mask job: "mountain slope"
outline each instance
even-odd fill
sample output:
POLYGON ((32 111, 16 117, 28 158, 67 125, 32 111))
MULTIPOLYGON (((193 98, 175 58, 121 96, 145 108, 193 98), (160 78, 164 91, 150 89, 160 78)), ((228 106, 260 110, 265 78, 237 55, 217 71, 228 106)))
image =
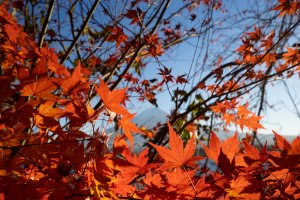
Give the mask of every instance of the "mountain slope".
MULTIPOLYGON (((154 107, 154 108, 147 109, 136 115, 134 119, 131 121, 134 123, 139 127, 144 127, 149 130, 150 130, 154 127, 159 123, 163 124, 167 122, 168 118, 167 113, 158 108, 154 107)), ((147 143, 146 139, 140 134, 135 134, 134 137, 135 142, 134 147, 134 151, 138 151, 142 150, 143 146, 143 145, 147 143)), ((270 146, 274 145, 274 139, 273 141, 274 135, 272 134, 257 134, 257 136, 261 143, 264 144, 267 142, 267 145, 270 146)), ((224 133, 223 131, 220 131, 216 132, 217 136, 222 140, 224 140, 232 136, 235 133, 232 131, 227 132, 229 133, 224 133)), ((111 148, 116 134, 115 129, 111 128, 107 130, 106 129, 106 133, 111 134, 110 138, 108 142, 108 146, 111 148)), ((284 135, 285 138, 290 142, 297 136, 290 136, 284 135)), ((239 133, 239 138, 243 138, 246 136, 245 133, 239 133)))

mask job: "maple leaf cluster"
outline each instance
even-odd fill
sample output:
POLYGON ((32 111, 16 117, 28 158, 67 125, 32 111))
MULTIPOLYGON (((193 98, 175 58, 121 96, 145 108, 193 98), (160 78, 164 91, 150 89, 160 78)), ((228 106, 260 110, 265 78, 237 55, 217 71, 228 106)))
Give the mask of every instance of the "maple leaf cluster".
POLYGON ((274 10, 280 11, 280 16, 289 15, 296 14, 294 13, 299 13, 300 6, 300 2, 296 1, 284 0, 278 0, 279 4, 280 5, 275 6, 274 10))
POLYGON ((215 106, 211 106, 212 111, 214 112, 222 115, 222 119, 226 122, 227 125, 231 124, 239 125, 239 126, 243 131, 244 127, 246 127, 250 130, 257 131, 255 130, 264 128, 259 122, 262 117, 263 116, 257 116, 253 113, 247 109, 248 105, 249 104, 243 105, 241 105, 237 106, 238 103, 235 98, 231 101, 217 102, 215 106))
MULTIPOLYGON (((149 141, 149 148, 144 148, 138 155, 133 153, 134 141, 134 134, 143 134, 146 138, 150 135, 131 121, 135 116, 124 107, 127 100, 127 88, 115 89, 102 77, 93 78, 92 71, 81 62, 72 68, 67 68, 59 62, 59 57, 54 50, 46 45, 39 47, 31 36, 27 34, 7 10, 4 5, 0 5, 0 47, 1 51, 0 100, 0 199, 174 199, 300 199, 300 193, 300 137, 296 137, 291 143, 274 131, 276 145, 269 150, 266 143, 261 149, 251 145, 251 135, 239 142, 237 134, 221 142, 213 131, 207 144, 200 142, 193 133, 188 140, 184 140, 168 122, 168 144, 164 146, 149 141), (116 121, 125 134, 117 134, 111 150, 107 145, 109 137, 105 132, 105 128, 116 121), (97 106, 93 106, 89 99, 93 92, 98 98, 97 106), (209 169, 205 163, 212 161, 216 165, 216 170, 209 169), (95 128, 96 121, 105 122, 104 128, 95 128), (205 155, 200 156, 196 153, 199 146, 204 149, 205 155), (91 132, 83 130, 87 125, 93 128, 91 132)), ((248 105, 239 105, 236 100, 227 101, 225 100, 209 107, 216 113, 220 114, 227 124, 232 123, 255 131, 263 126, 258 122, 261 118, 248 110, 248 105)), ((238 50, 241 54, 244 62, 265 62, 268 67, 277 57, 269 54, 258 58, 252 43, 259 40, 262 47, 271 47, 273 40, 272 34, 262 41, 261 31, 257 28, 254 32, 248 33, 244 43, 238 50)), ((148 99, 153 100, 152 92, 165 82, 187 83, 185 76, 179 76, 175 79, 171 74, 171 70, 165 67, 159 70, 163 80, 157 85, 152 85, 147 81, 141 82, 145 89, 141 93, 148 93, 148 99)), ((126 46, 128 38, 121 27, 109 27, 107 41, 114 42, 117 48, 126 46)), ((158 36, 154 34, 145 38, 147 44, 145 53, 155 57, 163 53, 158 36)), ((298 10, 298 4, 280 0, 280 5, 274 8, 281 11, 280 15, 289 14, 298 10)), ((295 65, 299 59, 299 51, 290 48, 283 56, 287 65, 295 65)), ((144 16, 139 11, 129 10, 124 16, 130 19, 130 23, 140 25, 144 16)), ((228 82, 221 87, 210 90, 218 93, 228 91, 237 85, 233 82, 228 82)), ((123 75, 130 83, 140 82, 128 74, 123 75)), ((177 37, 172 31, 165 30, 165 34, 169 34, 171 40, 177 37)), ((92 65, 98 65, 101 61, 95 57, 90 60, 92 65)), ((197 87, 205 89, 205 83, 200 83, 197 87)), ((223 71, 216 71, 217 79, 223 71)), ((202 1, 208 5, 211 1, 202 1)), ((191 125, 188 129, 195 130, 191 125)))

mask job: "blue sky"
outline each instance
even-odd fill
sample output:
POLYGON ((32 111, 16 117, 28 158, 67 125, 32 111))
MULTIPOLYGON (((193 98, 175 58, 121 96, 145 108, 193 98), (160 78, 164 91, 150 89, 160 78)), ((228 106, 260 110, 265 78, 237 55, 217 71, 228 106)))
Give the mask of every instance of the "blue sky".
MULTIPOLYGON (((272 130, 284 135, 300 135, 300 119, 295 112, 295 108, 285 88, 282 80, 278 80, 271 83, 267 88, 267 97, 268 105, 262 114, 264 117, 261 122, 266 129, 261 130, 258 132, 268 134, 272 133, 272 130)), ((192 72, 204 62, 203 51, 194 47, 197 42, 197 38, 189 40, 188 43, 182 44, 172 52, 172 54, 158 58, 164 65, 172 69, 173 75, 183 74, 187 74, 190 66, 192 66, 192 72), (194 54, 196 55, 194 61, 192 62, 194 54)), ((299 110, 300 108, 300 94, 297 92, 300 91, 300 84, 299 77, 295 75, 293 78, 285 80, 286 83, 289 87, 290 93, 294 98, 299 110)), ((228 13, 235 15, 234 14, 250 6, 257 1, 224 1, 228 8, 228 13)), ((169 113, 174 106, 168 93, 164 92, 157 95, 159 108, 169 113)), ((220 35, 220 40, 221 40, 231 34, 237 34, 241 33, 238 27, 230 28, 223 24, 224 30, 220 35)), ((155 61, 152 65, 151 69, 146 71, 147 77, 151 76, 156 78, 159 66, 155 61)), ((140 112, 148 108, 152 107, 152 105, 148 103, 144 103, 139 106, 134 102, 135 107, 134 112, 140 112)), ((218 49, 209 49, 207 53, 216 55, 216 57, 220 55, 218 49)), ((233 50, 237 48, 240 41, 236 41, 231 50, 233 50)), ((222 18, 222 14, 215 14, 216 22, 218 18, 222 18)), ((233 60, 235 56, 230 56, 225 61, 233 60)), ((254 28, 250 25, 254 22, 249 21, 250 30, 254 28)), ((170 84, 171 88, 175 88, 178 86, 170 84)), ((170 5, 176 7, 176 3, 170 5)), ((230 23, 234 22, 234 17, 230 23)), ((185 87, 189 89, 189 84, 185 87)), ((202 66, 207 67, 207 64, 202 66)), ((221 41, 222 44, 225 41, 221 41)))
MULTIPOLYGON (((202 75, 203 77, 213 60, 217 60, 219 56, 223 56, 223 63, 237 59, 231 53, 237 48, 240 43, 239 37, 230 39, 227 39, 233 35, 242 35, 244 29, 235 20, 240 17, 243 17, 243 10, 248 8, 251 9, 264 9, 264 1, 254 0, 223 0, 227 13, 216 12, 213 16, 215 27, 221 31, 217 32, 211 32, 205 35, 200 36, 200 42, 197 49, 196 46, 198 37, 195 37, 177 46, 172 52, 158 58, 167 68, 172 68, 172 75, 178 75, 187 74, 191 66, 191 74, 200 67, 203 67, 203 73, 198 73, 195 79, 191 79, 189 84, 187 84, 185 89, 189 88, 193 82, 196 83, 202 75), (223 17, 228 15, 232 16, 225 22, 222 21, 223 17), (219 38, 213 44, 209 44, 211 38, 219 38), (205 61, 205 54, 210 55, 209 60, 205 61), (227 52, 222 50, 227 48, 227 52)), ((271 83, 275 86, 268 86, 267 93, 267 99, 270 106, 265 110, 262 122, 266 129, 259 131, 263 133, 270 133, 274 130, 282 134, 295 135, 300 133, 300 120, 295 113, 295 110, 281 80, 271 83)), ((157 94, 159 108, 169 113, 174 106, 167 91, 157 94)), ((300 95, 297 94, 300 88, 300 82, 298 76, 293 77, 285 82, 290 86, 290 91, 295 98, 296 103, 300 104, 300 95)), ((138 113, 153 106, 146 101, 142 104, 134 100, 127 104, 129 109, 133 112, 138 113)), ((147 68, 144 72, 144 78, 150 79, 159 76, 158 73, 159 64, 154 60, 147 68)), ((187 13, 181 13, 172 18, 172 23, 180 22, 184 25, 191 25, 188 17, 182 20, 182 16, 187 13)), ((253 19, 246 19, 242 25, 249 27, 248 30, 253 29, 253 19)), ((179 5, 177 0, 171 2, 169 13, 174 11, 179 5)), ((194 13, 200 18, 203 18, 204 9, 200 9, 194 13)), ((169 84, 171 89, 175 89, 178 85, 169 84)), ((95 16, 101 17, 101 13, 95 13, 95 16)), ((76 23, 81 24, 77 20, 76 23)), ((274 3, 275 1, 268 1, 274 3)))

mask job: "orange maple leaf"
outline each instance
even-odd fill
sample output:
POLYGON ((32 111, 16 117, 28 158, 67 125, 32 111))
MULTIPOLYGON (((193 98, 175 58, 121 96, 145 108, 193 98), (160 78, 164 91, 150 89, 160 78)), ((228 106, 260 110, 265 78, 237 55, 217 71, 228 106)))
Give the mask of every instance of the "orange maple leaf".
POLYGON ((264 128, 259 122, 263 116, 255 116, 255 114, 250 115, 252 116, 243 116, 239 119, 237 119, 236 124, 238 124, 243 131, 244 126, 245 126, 249 129, 251 130, 264 129, 264 128))
POLYGON ((152 187, 150 186, 155 186, 159 188, 162 188, 164 186, 160 174, 154 174, 153 176, 150 170, 145 176, 145 179, 144 177, 143 181, 147 186, 152 187))
POLYGON ((214 199, 212 198, 214 193, 210 188, 210 184, 206 183, 205 178, 204 179, 203 177, 199 179, 195 186, 195 187, 197 190, 197 196, 195 197, 199 197, 200 200, 202 198, 207 199, 214 199))
POLYGON ((226 123, 227 124, 233 123, 239 125, 242 130, 243 130, 244 126, 251 130, 264 129, 264 128, 259 122, 262 117, 263 116, 256 116, 255 114, 248 110, 248 104, 237 106, 237 102, 234 100, 231 101, 226 101, 222 103, 217 102, 217 104, 213 106, 210 107, 213 112, 223 114, 222 118, 226 123), (236 110, 238 111, 236 113, 235 109, 236 110))
POLYGON ((125 149, 125 150, 122 154, 130 164, 140 169, 141 168, 145 166, 146 164, 147 166, 148 156, 147 158, 148 152, 148 148, 145 149, 137 155, 136 154, 132 155, 131 151, 129 149, 125 149))
POLYGON ((238 103, 236 100, 237 99, 233 99, 230 101, 225 100, 224 102, 217 102, 216 105, 210 107, 212 110, 213 111, 216 113, 226 113, 226 111, 230 109, 234 109, 238 103))
POLYGON ((163 54, 162 45, 163 44, 158 44, 156 45, 150 45, 149 51, 153 57, 158 56, 162 54, 163 54))
POLYGON ((268 53, 268 55, 267 53, 263 59, 264 62, 266 62, 266 66, 268 67, 272 64, 270 63, 275 63, 277 61, 276 54, 272 53, 268 53))
POLYGON ((285 151, 289 154, 292 154, 293 152, 293 148, 289 142, 282 136, 277 133, 278 132, 273 131, 273 132, 275 136, 276 146, 283 151, 285 151))
POLYGON ((299 2, 295 1, 294 2, 289 0, 278 0, 279 4, 280 5, 278 5, 273 9, 276 10, 280 11, 280 16, 284 16, 285 14, 289 15, 296 14, 296 12, 299 8, 300 6, 299 2))
POLYGON ((119 124, 122 128, 126 136, 132 145, 134 143, 134 139, 131 133, 142 133, 142 131, 133 123, 131 121, 134 116, 135 115, 132 114, 128 115, 124 115, 120 121, 119 119, 119 124))
POLYGON ((231 162, 232 162, 236 154, 239 150, 239 143, 237 133, 237 131, 233 136, 225 140, 222 145, 222 151, 226 156, 229 160, 231 162))
POLYGON ((284 59, 285 59, 287 64, 295 65, 299 62, 300 56, 298 48, 291 48, 287 47, 287 52, 283 54, 284 59))
POLYGON ((110 28, 111 33, 110 34, 108 38, 107 37, 107 41, 116 42, 116 47, 118 47, 123 43, 125 43, 128 37, 127 36, 123 31, 123 28, 117 26, 115 27, 110 28))
POLYGON ((264 179, 265 181, 268 180, 283 180, 287 178, 289 171, 289 169, 280 169, 282 170, 277 170, 272 172, 271 174, 270 172, 270 175, 264 179))
POLYGON ((239 149, 239 142, 237 137, 237 133, 231 137, 226 140, 222 143, 221 142, 214 132, 212 130, 210 137, 209 143, 209 147, 208 147, 202 143, 200 144, 202 145, 207 156, 209 158, 215 161, 216 164, 218 164, 221 150, 222 150, 224 156, 225 155, 227 157, 230 162, 232 162, 235 156, 239 149))
POLYGON ((258 149, 253 146, 248 143, 250 142, 243 141, 245 153, 247 157, 248 157, 255 160, 260 160, 260 153, 258 149))
POLYGON ((291 145, 293 149, 293 153, 296 154, 300 154, 300 137, 298 136, 292 141, 291 145))
POLYGON ((136 190, 135 186, 132 186, 128 180, 118 174, 115 179, 114 178, 112 182, 111 180, 110 190, 114 191, 113 192, 122 196, 132 196, 132 195, 136 190))
POLYGON ((57 119, 61 117, 65 114, 66 114, 66 111, 58 108, 53 108, 53 106, 55 103, 55 101, 48 101, 44 103, 39 106, 39 114, 46 117, 51 117, 55 119, 57 119))
POLYGON ((127 148, 122 152, 122 154, 125 158, 128 161, 126 162, 120 166, 119 167, 120 172, 121 170, 121 175, 124 180, 128 180, 128 182, 129 182, 138 175, 138 173, 142 171, 144 173, 147 168, 148 156, 148 148, 144 149, 139 155, 132 155, 131 151, 127 148))
POLYGON ((141 13, 137 10, 127 10, 127 12, 123 15, 125 16, 130 19, 131 19, 130 25, 131 24, 139 24, 140 22, 140 18, 142 13, 141 13))
POLYGON ((248 105, 247 103, 246 105, 242 105, 237 107, 237 115, 242 115, 246 116, 252 113, 247 109, 248 105))
POLYGON ((196 169, 188 171, 184 170, 181 170, 181 168, 176 168, 171 171, 168 171, 164 172, 165 175, 169 185, 171 186, 166 189, 166 191, 170 192, 175 191, 179 194, 181 194, 185 196, 185 197, 188 195, 192 195, 194 196, 196 191, 194 189, 191 185, 192 184, 191 177, 193 177, 196 171, 196 169))
POLYGON ((234 197, 238 198, 241 197, 240 194, 244 189, 246 187, 252 184, 247 181, 246 182, 246 178, 242 176, 239 176, 237 179, 230 181, 230 189, 225 189, 228 194, 230 197, 234 197))
POLYGON ((188 142, 184 148, 182 139, 175 132, 169 123, 168 124, 170 138, 169 141, 169 147, 171 148, 168 148, 150 143, 157 151, 161 157, 165 160, 165 162, 161 169, 174 168, 184 166, 182 165, 193 166, 194 162, 202 158, 203 157, 193 157, 196 149, 195 141, 194 137, 191 137, 191 138, 188 142))
POLYGON ((88 90, 89 88, 89 82, 85 80, 82 76, 81 70, 83 69, 81 66, 80 62, 74 71, 73 70, 72 76, 64 79, 61 85, 62 90, 65 95, 69 95, 83 90, 88 90))
POLYGON ((218 113, 225 113, 227 109, 229 109, 231 108, 227 105, 222 103, 217 102, 216 105, 209 107, 211 108, 213 112, 218 113))
POLYGON ((257 41, 261 38, 262 32, 261 34, 261 29, 256 27, 254 27, 254 31, 253 32, 249 32, 245 34, 248 35, 249 39, 253 41, 257 41))
POLYGON ((39 79, 36 81, 32 83, 25 85, 23 89, 21 90, 22 96, 34 96, 45 99, 55 99, 59 98, 51 93, 57 88, 48 78, 42 78, 44 79, 39 79))
POLYGON ((223 119, 228 126, 230 123, 234 123, 236 118, 236 115, 227 113, 223 114, 222 120, 223 119))
POLYGON ((220 140, 219 139, 213 131, 211 131, 211 133, 209 143, 209 147, 208 147, 202 143, 200 144, 202 145, 207 156, 209 158, 215 161, 216 165, 218 163, 218 159, 222 145, 220 140))
POLYGON ((121 162, 117 169, 121 172, 111 181, 111 190, 118 194, 122 195, 123 196, 127 196, 127 194, 131 194, 136 190, 135 187, 130 184, 135 177, 139 175, 139 173, 146 173, 144 172, 149 170, 147 170, 148 152, 148 148, 143 150, 138 156, 136 155, 132 155, 131 151, 127 148, 122 152, 122 154, 126 160, 125 162, 121 162))
POLYGON ((105 107, 109 110, 118 114, 123 115, 130 115, 130 113, 123 107, 120 104, 123 100, 125 97, 125 93, 127 89, 127 88, 110 91, 106 83, 101 79, 100 80, 100 88, 96 87, 96 90, 98 94, 101 98, 103 102, 105 107))

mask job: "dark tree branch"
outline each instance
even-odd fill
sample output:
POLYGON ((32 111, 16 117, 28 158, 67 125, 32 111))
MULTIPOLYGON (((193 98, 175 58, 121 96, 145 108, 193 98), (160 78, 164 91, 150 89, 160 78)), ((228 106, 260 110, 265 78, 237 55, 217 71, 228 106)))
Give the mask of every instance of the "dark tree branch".
POLYGON ((64 63, 69 56, 73 48, 77 43, 79 39, 87 25, 93 14, 100 0, 95 0, 94 4, 93 4, 91 9, 89 11, 85 20, 82 25, 80 30, 79 31, 71 44, 63 56, 60 62, 62 64, 64 63))
POLYGON ((44 42, 44 40, 47 30, 50 19, 53 11, 55 0, 51 0, 49 4, 49 6, 45 20, 43 26, 42 31, 41 31, 38 43, 38 47, 41 48, 44 42))

